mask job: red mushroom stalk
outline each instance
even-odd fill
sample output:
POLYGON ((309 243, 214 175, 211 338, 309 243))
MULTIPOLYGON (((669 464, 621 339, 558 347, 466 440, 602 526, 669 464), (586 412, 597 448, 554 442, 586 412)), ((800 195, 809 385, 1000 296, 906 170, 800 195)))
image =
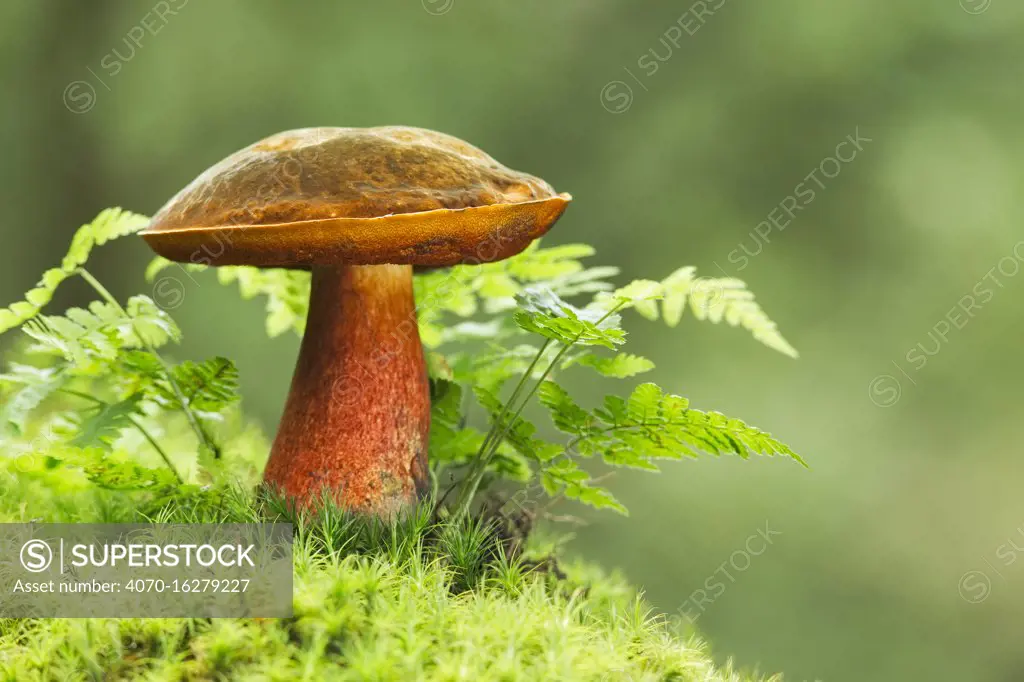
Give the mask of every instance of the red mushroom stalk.
POLYGON ((430 406, 428 378, 416 321, 411 265, 314 267, 307 325, 290 390, 265 476, 291 498, 313 499, 327 489, 350 508, 390 516, 402 510, 428 488, 427 453, 430 406))

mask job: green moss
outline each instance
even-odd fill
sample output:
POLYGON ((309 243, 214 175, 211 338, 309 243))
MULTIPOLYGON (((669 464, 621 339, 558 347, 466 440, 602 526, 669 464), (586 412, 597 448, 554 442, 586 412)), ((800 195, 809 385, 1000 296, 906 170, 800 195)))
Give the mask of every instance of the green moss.
MULTIPOLYGON (((328 506, 315 518, 293 514, 276 499, 256 500, 241 490, 229 488, 197 491, 158 508, 121 505, 119 495, 83 488, 76 504, 55 505, 45 520, 141 521, 147 518, 181 522, 243 521, 271 518, 296 522, 294 616, 288 619, 53 619, 0 621, 0 679, 8 681, 130 679, 163 680, 661 680, 698 681, 760 679, 713 666, 704 645, 694 636, 678 637, 669 622, 652 616, 645 602, 620 579, 579 562, 553 571, 517 555, 515 539, 480 520, 457 526, 433 521, 426 508, 391 526, 354 517, 328 506)), ((4 505, 0 496, 0 520, 23 520, 30 507, 36 512, 45 499, 4 505)))

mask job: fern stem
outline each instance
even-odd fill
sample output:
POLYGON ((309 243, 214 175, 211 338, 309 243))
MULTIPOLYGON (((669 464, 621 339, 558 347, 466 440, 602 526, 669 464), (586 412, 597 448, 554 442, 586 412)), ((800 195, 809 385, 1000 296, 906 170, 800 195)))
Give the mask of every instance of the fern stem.
MULTIPOLYGON (((171 471, 180 484, 184 484, 184 480, 172 463, 168 455, 158 443, 144 427, 132 416, 127 417, 134 426, 154 448, 171 471)), ((92 402, 100 406, 105 406, 109 404, 104 401, 88 394, 73 390, 74 389, 60 388, 59 392, 92 402)))
POLYGON ((65 388, 61 388, 57 390, 59 392, 86 400, 87 400, 101 406, 109 405, 105 401, 88 394, 65 388))
MULTIPOLYGON (((469 475, 468 483, 460 494, 455 514, 456 521, 467 513, 488 465, 510 430, 514 425, 533 396, 565 354, 582 338, 582 330, 570 343, 564 343, 537 381, 522 400, 512 417, 506 425, 502 426, 503 418, 532 374, 533 370, 550 343, 550 338, 546 341, 523 376, 509 400, 504 406, 500 415, 485 440, 477 461, 479 463, 469 475), (492 439, 490 434, 497 432, 497 436, 492 439)), ((625 305, 623 301, 605 313, 594 325, 598 326, 625 305)))
MULTIPOLYGON (((513 417, 501 432, 488 457, 488 460, 518 419, 526 405, 562 358, 581 338, 582 331, 569 343, 564 344, 552 360, 528 394, 521 402, 513 417)), ((594 324, 598 326, 625 304, 621 303, 610 310, 594 324)), ((526 376, 532 374, 532 367, 526 376)))
POLYGON ((542 345, 520 379, 508 401, 504 404, 501 411, 486 435, 465 479, 457 499, 455 517, 457 521, 467 512, 484 473, 489 458, 486 454, 490 448, 490 444, 495 437, 510 407, 518 397, 531 376, 533 371, 552 341, 548 338, 542 345))
POLYGON ((587 440, 597 435, 604 435, 618 431, 634 429, 647 429, 660 427, 665 428, 665 427, 686 426, 686 422, 681 422, 675 423, 667 421, 660 422, 629 424, 624 424, 616 425, 602 429, 593 430, 585 434, 578 435, 570 440, 565 446, 565 450, 569 451, 576 447, 579 443, 587 440))
POLYGON ((217 449, 210 442, 191 409, 183 392, 173 376, 172 369, 135 325, 135 321, 104 286, 84 268, 79 268, 76 272, 86 280, 106 301, 112 305, 129 320, 136 335, 145 348, 154 356, 160 365, 162 371, 182 409, 190 426, 195 433, 201 445, 216 453, 217 449))
POLYGON ((179 484, 184 484, 185 482, 183 478, 174 466, 169 456, 152 436, 134 416, 128 416, 129 419, 135 428, 139 430, 144 437, 157 452, 163 460, 166 465, 172 472, 179 484))
POLYGON ((548 348, 552 340, 548 339, 542 345, 521 378, 509 399, 504 405, 495 422, 482 443, 479 455, 487 452, 511 405, 515 403, 522 390, 532 376, 533 372, 547 348, 548 348))

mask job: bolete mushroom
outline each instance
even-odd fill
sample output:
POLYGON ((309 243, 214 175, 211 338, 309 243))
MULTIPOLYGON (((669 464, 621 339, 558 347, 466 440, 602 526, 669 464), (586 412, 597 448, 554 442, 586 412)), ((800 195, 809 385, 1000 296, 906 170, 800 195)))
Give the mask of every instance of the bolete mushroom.
POLYGON ((382 516, 394 515, 428 489, 427 444, 430 416, 428 379, 418 330, 413 290, 413 266, 435 267, 495 261, 515 255, 548 230, 572 199, 538 178, 508 169, 480 150, 450 135, 409 127, 317 128, 281 132, 236 152, 198 176, 157 213, 142 235, 155 252, 176 262, 312 269, 312 285, 306 329, 287 401, 265 473, 265 481, 306 505, 326 488, 345 507, 382 516))

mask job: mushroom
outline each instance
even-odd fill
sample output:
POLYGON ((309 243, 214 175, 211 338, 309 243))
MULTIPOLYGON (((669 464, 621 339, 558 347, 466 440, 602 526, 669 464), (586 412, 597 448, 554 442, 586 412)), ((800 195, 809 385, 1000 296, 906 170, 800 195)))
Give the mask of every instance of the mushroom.
POLYGON ((428 376, 418 331, 413 289, 413 266, 439 267, 497 261, 519 253, 554 224, 571 200, 540 179, 507 168, 482 151, 454 137, 410 126, 373 128, 315 128, 281 132, 234 153, 200 175, 173 198, 156 215, 141 234, 156 253, 175 262, 311 269, 312 283, 307 323, 289 394, 264 477, 264 481, 305 506, 322 495, 324 488, 345 508, 389 518, 428 490, 427 445, 430 416, 428 376))

